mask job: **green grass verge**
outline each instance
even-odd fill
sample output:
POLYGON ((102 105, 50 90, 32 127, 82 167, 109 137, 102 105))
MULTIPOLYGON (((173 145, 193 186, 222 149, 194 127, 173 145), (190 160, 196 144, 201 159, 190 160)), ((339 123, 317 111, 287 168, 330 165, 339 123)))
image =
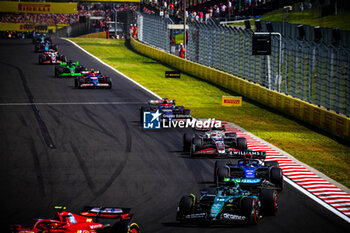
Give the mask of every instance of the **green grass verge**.
MULTIPOLYGON (((283 18, 284 16, 284 21, 293 24, 300 24, 314 26, 318 26, 326 28, 337 28, 343 30, 350 30, 350 12, 342 12, 335 15, 331 15, 323 17, 320 17, 320 10, 310 10, 301 12, 297 12, 293 11, 288 13, 288 22, 287 20, 287 16, 285 12, 283 16, 282 10, 277 10, 266 14, 261 17, 260 20, 267 21, 283 22, 283 18)), ((235 22, 237 23, 228 24, 231 26, 245 26, 244 22, 235 22)), ((251 25, 255 25, 255 19, 249 20, 251 25)))
POLYGON ((114 67, 134 80, 161 96, 172 99, 176 99, 177 104, 186 106, 191 109, 193 115, 198 118, 213 118, 233 122, 249 131, 259 137, 271 143, 294 156, 299 160, 311 166, 350 188, 350 146, 341 143, 323 134, 313 130, 273 111, 268 110, 258 104, 243 98, 243 106, 239 108, 227 107, 221 106, 221 97, 224 95, 234 95, 236 94, 219 88, 188 75, 181 73, 181 79, 168 79, 164 78, 164 72, 171 69, 154 60, 136 53, 128 49, 124 41, 114 40, 73 38, 72 40, 88 51, 101 59, 108 64, 114 67))
MULTIPOLYGON (((290 12, 288 15, 288 22, 294 24, 301 24, 314 26, 318 26, 326 28, 338 28, 342 30, 350 30, 350 14, 342 12, 336 15, 331 15, 323 17, 320 17, 320 10, 308 10, 310 11, 296 12, 290 12)), ((271 21, 276 21, 283 22, 283 13, 275 13, 273 14, 268 14, 263 16, 260 20, 271 21)), ((286 21, 286 14, 284 14, 285 19, 286 21)))

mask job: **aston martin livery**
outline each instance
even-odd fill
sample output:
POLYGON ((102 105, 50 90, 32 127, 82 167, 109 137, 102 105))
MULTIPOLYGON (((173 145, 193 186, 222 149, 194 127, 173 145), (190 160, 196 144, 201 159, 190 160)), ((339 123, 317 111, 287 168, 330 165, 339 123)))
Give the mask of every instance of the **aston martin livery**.
POLYGON ((277 191, 273 190, 264 189, 259 196, 255 195, 248 191, 241 188, 238 183, 233 181, 228 185, 219 187, 215 189, 206 189, 202 190, 199 198, 198 199, 192 194, 181 198, 177 211, 176 219, 182 223, 193 223, 198 224, 202 223, 211 224, 231 224, 240 223, 257 224, 259 221, 262 215, 276 215, 278 207, 277 191))

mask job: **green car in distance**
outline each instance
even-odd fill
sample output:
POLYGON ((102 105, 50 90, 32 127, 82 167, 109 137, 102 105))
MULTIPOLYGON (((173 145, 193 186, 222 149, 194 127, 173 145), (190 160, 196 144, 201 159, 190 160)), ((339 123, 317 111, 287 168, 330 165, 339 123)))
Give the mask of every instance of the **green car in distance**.
POLYGON ((55 66, 55 77, 71 77, 82 76, 81 72, 87 69, 86 68, 85 66, 79 65, 79 62, 72 62, 71 60, 67 62, 61 62, 59 65, 55 66))

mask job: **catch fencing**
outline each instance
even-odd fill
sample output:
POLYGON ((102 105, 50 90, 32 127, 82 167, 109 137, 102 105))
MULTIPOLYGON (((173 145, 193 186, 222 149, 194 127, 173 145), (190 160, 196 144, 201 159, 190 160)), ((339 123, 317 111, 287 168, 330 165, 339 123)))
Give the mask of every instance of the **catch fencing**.
MULTIPOLYGON (((311 41, 292 39, 288 37, 282 37, 282 44, 279 36, 272 36, 272 54, 268 56, 252 56, 252 31, 218 25, 210 19, 207 23, 189 22, 189 36, 186 53, 186 58, 194 62, 226 72, 269 88, 326 108, 350 117, 350 50, 344 48, 311 41)), ((138 39, 143 42, 170 53, 171 46, 169 37, 170 33, 167 25, 172 23, 170 19, 143 14, 139 14, 138 19, 138 26, 142 28, 138 34, 138 39)))

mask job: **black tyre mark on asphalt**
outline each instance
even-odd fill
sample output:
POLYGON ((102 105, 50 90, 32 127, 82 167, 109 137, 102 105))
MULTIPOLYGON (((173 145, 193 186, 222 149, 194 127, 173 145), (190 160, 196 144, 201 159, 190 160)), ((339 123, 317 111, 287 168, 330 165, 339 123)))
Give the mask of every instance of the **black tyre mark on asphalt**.
POLYGON ((24 125, 26 128, 28 126, 27 121, 26 123, 25 117, 21 114, 19 117, 20 120, 23 126, 24 125))
MULTIPOLYGON (((88 169, 79 151, 73 144, 74 143, 70 143, 74 153, 78 161, 80 167, 84 175, 88 185, 94 197, 90 202, 92 202, 97 198, 107 191, 108 189, 122 172, 125 167, 128 157, 128 153, 132 152, 131 151, 132 145, 132 137, 126 120, 122 115, 118 115, 118 119, 121 121, 125 131, 126 136, 125 155, 123 159, 118 165, 108 180, 103 185, 101 188, 97 189, 93 181, 91 176, 88 171, 88 169)), ((84 110, 95 123, 102 129, 106 134, 106 130, 99 124, 94 120, 91 118, 93 118, 92 114, 88 109, 84 108, 84 110)), ((112 137, 116 139, 117 141, 117 138, 113 135, 109 135, 112 137)))
POLYGON ((113 138, 119 143, 120 143, 119 139, 112 134, 113 133, 108 132, 108 130, 104 127, 102 125, 99 121, 94 118, 97 117, 93 112, 86 108, 88 107, 84 106, 82 107, 87 116, 100 128, 103 133, 111 137, 112 138, 113 138))
POLYGON ((42 197, 46 196, 45 195, 45 187, 41 168, 40 163, 39 156, 35 146, 34 140, 32 140, 30 144, 30 148, 33 159, 34 166, 34 170, 36 173, 39 188, 39 192, 42 197))
POLYGON ((120 112, 117 106, 113 106, 113 108, 111 108, 108 106, 104 106, 104 110, 105 108, 109 113, 113 115, 117 118, 123 123, 124 129, 126 136, 126 140, 125 151, 126 153, 130 153, 131 152, 132 144, 132 139, 131 130, 128 123, 123 115, 118 113, 120 112), (116 111, 111 111, 111 109, 113 109, 116 111))
POLYGON ((90 175, 88 171, 88 168, 85 163, 79 151, 71 141, 70 145, 76 158, 83 173, 86 179, 88 185, 92 193, 96 196, 96 188, 91 176, 90 175))
POLYGON ((132 137, 130 131, 130 129, 125 118, 122 115, 118 114, 118 117, 123 124, 126 136, 126 141, 125 154, 124 158, 119 164, 119 165, 114 171, 111 176, 105 184, 100 188, 96 194, 97 194, 94 199, 89 202, 93 202, 96 198, 100 196, 108 190, 108 189, 119 176, 121 174, 125 167, 126 163, 128 159, 128 156, 131 151, 132 145, 132 137))
POLYGON ((47 146, 52 149, 55 149, 56 147, 48 131, 47 127, 40 114, 40 112, 36 105, 35 106, 34 97, 29 87, 25 76, 22 70, 18 67, 14 65, 10 64, 0 61, 3 64, 13 68, 17 70, 21 78, 23 86, 29 101, 29 102, 33 104, 31 106, 37 121, 38 122, 41 133, 47 146))
MULTIPOLYGON (((51 109, 51 110, 61 114, 64 117, 84 126, 85 127, 89 128, 98 132, 105 134, 105 131, 102 130, 96 127, 92 127, 91 124, 84 123, 81 119, 78 120, 73 117, 69 114, 63 113, 65 112, 60 111, 55 108, 51 106, 45 106, 47 107, 51 109)), ((110 134, 107 135, 111 137, 114 139, 118 140, 114 135, 110 134)), ((48 113, 52 116, 53 116, 53 112, 49 111, 48 113)))
POLYGON ((119 114, 118 115, 119 120, 123 123, 123 124, 126 136, 126 140, 125 151, 126 153, 130 153, 131 152, 132 144, 132 137, 130 129, 128 125, 128 123, 124 117, 123 115, 119 114))

